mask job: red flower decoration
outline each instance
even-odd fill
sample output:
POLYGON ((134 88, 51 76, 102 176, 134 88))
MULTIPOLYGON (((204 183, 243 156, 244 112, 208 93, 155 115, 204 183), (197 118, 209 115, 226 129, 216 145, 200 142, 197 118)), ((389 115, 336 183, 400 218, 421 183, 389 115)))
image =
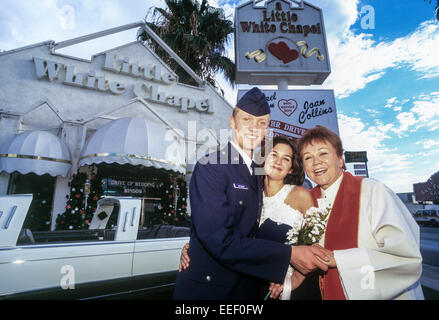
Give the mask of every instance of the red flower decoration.
POLYGON ((95 195, 93 198, 94 201, 97 201, 98 199, 97 195, 96 197, 95 195))
POLYGON ((180 220, 177 218, 177 217, 173 220, 177 222, 180 220))
POLYGON ((80 194, 76 194, 75 196, 78 200, 81 196, 80 194))
POLYGON ((85 220, 85 222, 88 226, 89 224, 89 220, 85 220))
POLYGON ((185 205, 182 205, 181 208, 184 209, 185 209, 185 205))
POLYGON ((71 205, 67 205, 66 208, 66 209, 70 210, 71 209, 71 205))

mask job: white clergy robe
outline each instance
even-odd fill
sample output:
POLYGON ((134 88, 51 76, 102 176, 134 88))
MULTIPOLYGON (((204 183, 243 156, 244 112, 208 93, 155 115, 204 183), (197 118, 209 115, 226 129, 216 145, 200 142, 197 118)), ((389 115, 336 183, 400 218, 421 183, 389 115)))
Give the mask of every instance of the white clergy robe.
MULTIPOLYGON (((424 299, 422 289, 419 281, 422 271, 422 259, 420 251, 420 234, 419 227, 406 207, 393 191, 380 182, 372 179, 363 178, 360 200, 360 207, 358 237, 358 248, 343 250, 334 250, 334 255, 346 299, 355 300, 411 299, 424 299)), ((327 199, 318 199, 319 207, 333 204, 343 176, 326 190, 322 190, 322 194, 327 199)), ((324 247, 324 235, 319 244, 324 247)))

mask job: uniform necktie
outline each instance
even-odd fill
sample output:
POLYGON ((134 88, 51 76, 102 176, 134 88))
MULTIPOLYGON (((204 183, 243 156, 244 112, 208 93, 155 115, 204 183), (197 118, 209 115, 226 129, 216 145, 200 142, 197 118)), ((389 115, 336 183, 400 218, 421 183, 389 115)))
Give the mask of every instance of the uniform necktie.
POLYGON ((256 170, 257 166, 255 162, 253 160, 251 164, 252 172, 252 177, 256 185, 258 184, 258 177, 256 170))

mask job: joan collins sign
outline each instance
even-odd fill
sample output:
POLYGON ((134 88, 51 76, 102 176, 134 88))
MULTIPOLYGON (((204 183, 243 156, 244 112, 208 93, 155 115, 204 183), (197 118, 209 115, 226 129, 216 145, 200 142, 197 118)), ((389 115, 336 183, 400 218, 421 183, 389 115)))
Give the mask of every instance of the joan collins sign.
POLYGON ((294 1, 273 0, 268 2, 263 6, 255 6, 253 0, 236 8, 235 25, 236 29, 235 42, 237 73, 236 82, 240 84, 273 85, 278 84, 279 78, 286 78, 290 85, 301 85, 322 84, 330 73, 330 67, 322 10, 304 2, 299 5, 294 1))
MULTIPOLYGON (((327 128, 338 134, 339 132, 334 94, 333 90, 262 90, 267 98, 271 111, 271 117, 269 135, 276 136, 281 135, 291 137, 296 139, 302 137, 306 131, 319 125, 327 128)), ((246 93, 245 89, 238 92, 238 99, 246 93)))

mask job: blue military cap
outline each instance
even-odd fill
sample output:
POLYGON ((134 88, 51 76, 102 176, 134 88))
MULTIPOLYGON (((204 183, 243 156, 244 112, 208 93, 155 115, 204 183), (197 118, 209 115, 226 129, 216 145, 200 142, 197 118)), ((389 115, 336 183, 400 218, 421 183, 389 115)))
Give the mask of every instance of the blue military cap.
POLYGON ((265 95, 261 90, 256 87, 254 87, 243 96, 238 102, 236 106, 242 110, 252 115, 257 117, 265 115, 270 114, 270 108, 268 104, 267 99, 265 95))

